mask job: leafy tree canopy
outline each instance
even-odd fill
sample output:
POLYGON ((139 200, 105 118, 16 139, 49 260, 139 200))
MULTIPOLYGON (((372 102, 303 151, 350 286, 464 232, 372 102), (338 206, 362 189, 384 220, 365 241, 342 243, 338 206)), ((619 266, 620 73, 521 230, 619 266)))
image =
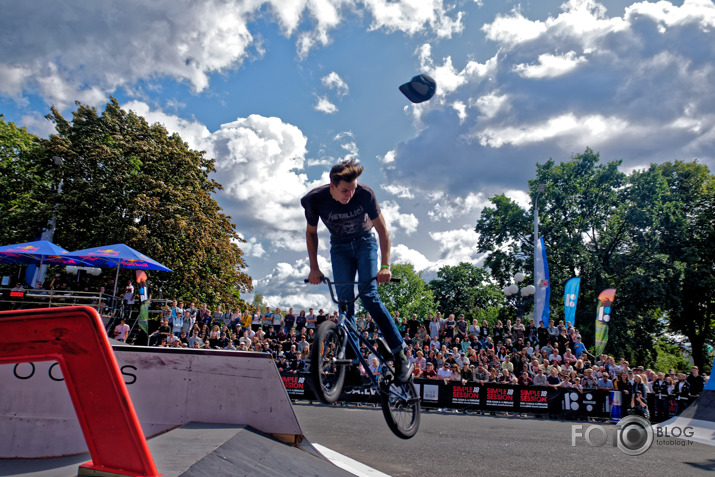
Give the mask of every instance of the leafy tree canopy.
MULTIPOLYGON (((191 150, 177 134, 170 134, 159 124, 149 125, 144 118, 121 109, 113 97, 102 113, 78 103, 72 120, 68 121, 54 107, 48 117, 55 125, 57 134, 40 141, 4 123, 0 123, 3 167, 9 161, 16 161, 23 167, 15 168, 7 179, 4 168, 1 180, 22 182, 9 202, 4 196, 0 205, 5 211, 18 203, 22 189, 32 190, 35 185, 47 190, 49 184, 62 185, 60 194, 47 194, 25 207, 36 206, 43 225, 56 209, 57 225, 54 241, 69 250, 119 243, 125 243, 171 268, 173 273, 153 272, 149 284, 160 285, 165 295, 233 306, 242 304, 241 294, 251 290, 251 279, 242 271, 245 266, 239 245, 242 241, 231 222, 211 195, 222 187, 208 175, 214 171, 214 161, 205 157, 204 152, 191 150), (63 158, 61 166, 54 165, 53 157, 63 158)), ((35 239, 28 231, 22 239, 19 232, 13 235, 15 242, 35 239)), ((37 224, 30 225, 39 232, 37 224)))
POLYGON ((429 286, 433 293, 439 310, 445 315, 453 314, 458 315, 463 313, 469 321, 473 319, 484 315, 484 310, 504 302, 504 297, 500 289, 494 284, 486 270, 469 263, 463 262, 455 266, 444 266, 438 272, 438 278, 430 281, 429 286))
MULTIPOLYGON (((540 232, 545 242, 552 286, 551 319, 562 319, 563 307, 561 298, 566 281, 575 275, 582 278, 576 324, 587 342, 592 341, 597 297, 604 288, 617 288, 606 352, 626 356, 630 361, 647 364, 655 362, 657 350, 654 346, 654 337, 663 332, 663 317, 672 330, 685 334, 692 341, 694 361, 703 364, 704 343, 713 339, 713 300, 706 290, 712 290, 715 259, 712 248, 705 246, 715 238, 713 180, 706 167, 696 163, 665 163, 627 174, 619 171, 620 161, 602 163, 598 154, 589 149, 582 154, 573 156, 570 161, 558 164, 552 160, 537 165, 536 178, 529 183, 533 203, 538 185, 545 184, 547 189, 539 197, 540 232)), ((479 251, 487 253, 485 264, 501 286, 517 271, 532 271, 533 237, 531 213, 504 196, 497 196, 491 199, 493 206, 485 208, 476 225, 479 251)))
MULTIPOLYGON (((434 313, 435 301, 432 292, 420 274, 416 272, 412 264, 394 264, 391 271, 394 278, 399 278, 401 282, 382 285, 378 287, 378 294, 381 300, 391 313, 399 312, 402 317, 408 318, 415 314, 422 319, 429 313, 434 313)), ((366 312, 360 303, 358 309, 358 314, 366 312)))
POLYGON ((42 228, 46 226, 51 215, 51 198, 54 194, 53 187, 54 182, 51 173, 51 159, 42 155, 39 138, 27 132, 26 128, 19 128, 13 123, 6 123, 0 114, 0 192, 0 245, 32 241, 39 238, 42 228))

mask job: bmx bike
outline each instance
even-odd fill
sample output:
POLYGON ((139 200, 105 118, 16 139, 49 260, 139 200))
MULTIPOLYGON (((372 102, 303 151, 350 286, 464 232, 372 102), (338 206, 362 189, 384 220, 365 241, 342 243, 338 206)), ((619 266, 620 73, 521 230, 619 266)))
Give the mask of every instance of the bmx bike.
MULTIPOLYGON (((336 283, 324 276, 323 280, 329 287, 331 298, 339 307, 339 322, 327 321, 320 324, 315 335, 310 355, 310 371, 312 384, 318 399, 325 404, 331 404, 337 401, 343 391, 348 371, 362 379, 359 368, 361 364, 368 381, 367 387, 375 391, 380 398, 383 414, 390 430, 398 437, 408 439, 414 436, 419 428, 420 418, 420 401, 412 377, 405 383, 398 383, 395 379, 395 371, 390 364, 395 359, 383 338, 377 338, 374 346, 358 331, 353 314, 348 316, 348 306, 352 304, 361 296, 376 277, 363 285, 353 300, 340 302, 336 297, 335 285, 362 285, 356 282, 336 283), (373 373, 361 351, 360 343, 372 351, 379 361, 380 374, 373 373)), ((399 282, 399 278, 391 281, 399 282)))

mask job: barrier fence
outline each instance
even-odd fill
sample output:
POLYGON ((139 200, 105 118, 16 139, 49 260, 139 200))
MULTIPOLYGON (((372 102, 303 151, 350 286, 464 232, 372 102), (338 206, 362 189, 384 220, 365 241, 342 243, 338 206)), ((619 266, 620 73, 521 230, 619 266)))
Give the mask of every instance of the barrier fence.
MULTIPOLYGON (((489 383, 481 384, 417 378, 415 382, 423 408, 453 409, 462 411, 503 412, 542 415, 571 419, 588 418, 612 418, 612 393, 621 393, 617 391, 599 390, 585 390, 581 392, 572 388, 554 388, 546 386, 526 386, 489 383)), ((309 373, 281 373, 284 386, 292 399, 311 401, 317 400, 311 384, 309 373)), ((369 387, 363 386, 350 388, 346 386, 338 401, 348 403, 380 403, 379 399, 375 391, 369 387)), ((674 416, 676 412, 676 400, 669 397, 667 407, 669 416, 674 416)), ((653 417, 655 408, 655 396, 649 395, 649 407, 653 417)))

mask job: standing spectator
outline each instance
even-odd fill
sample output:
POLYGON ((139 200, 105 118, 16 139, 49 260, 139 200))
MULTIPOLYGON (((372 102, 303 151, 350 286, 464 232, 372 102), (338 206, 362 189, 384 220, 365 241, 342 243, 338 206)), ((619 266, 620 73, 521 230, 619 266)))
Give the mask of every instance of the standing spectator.
POLYGON ((456 323, 455 332, 455 336, 461 340, 459 341, 465 341, 467 337, 468 324, 465 319, 464 314, 460 314, 458 319, 456 323))
POLYGON ((493 328, 492 334, 493 340, 497 344, 502 341, 504 333, 504 328, 502 323, 501 320, 497 320, 496 324, 493 328))
POLYGON ((623 371, 619 370, 616 373, 616 379, 615 386, 616 390, 621 391, 622 395, 622 403, 623 411, 627 411, 630 407, 632 399, 632 384, 629 382, 627 373, 623 371))
POLYGON ((126 324, 124 319, 121 319, 119 324, 115 326, 114 333, 114 338, 119 341, 124 342, 126 341, 128 334, 130 330, 129 326, 126 324))
POLYGON ((323 322, 327 321, 328 318, 325 313, 322 309, 319 309, 318 314, 316 318, 316 327, 320 328, 319 327, 323 322))
POLYGON ((293 329, 296 321, 296 317, 293 313, 293 308, 291 307, 288 311, 284 318, 284 329, 286 334, 289 335, 293 329))
POLYGON ((450 314, 445 322, 444 329, 445 338, 450 338, 450 340, 454 338, 455 334, 456 322, 454 314, 450 314))
POLYGON ((306 328, 315 330, 317 327, 317 317, 314 313, 313 308, 309 308, 309 312, 306 316, 306 328))
POLYGON ((488 337, 489 337, 490 333, 489 326, 487 320, 483 320, 481 328, 479 333, 480 341, 483 339, 484 341, 488 337))
POLYGON ((504 337, 505 341, 508 338, 514 340, 514 334, 513 325, 510 319, 507 319, 506 323, 504 327, 504 337))
POLYGON ((253 318, 253 316, 251 312, 247 309, 243 312, 241 320, 241 325, 242 331, 252 330, 251 329, 253 318))
POLYGON ((679 414, 688 407, 688 404, 690 396, 690 386, 688 382, 684 373, 678 373, 677 377, 678 381, 675 383, 675 387, 674 392, 676 396, 677 406, 676 413, 679 414))
POLYGON ((691 396, 695 397, 699 397, 704 388, 705 382, 703 376, 699 375, 699 369, 696 365, 691 368, 691 373, 686 379, 689 385, 689 391, 691 396))
MULTIPOLYGON (((281 309, 277 307, 271 318, 273 319, 271 323, 274 331, 277 333, 282 329, 284 325, 284 321, 281 309)), ((285 334, 288 334, 287 330, 285 334)))
POLYGON ((132 284, 132 280, 128 280, 128 281, 123 298, 124 304, 124 314, 126 317, 130 317, 133 310, 133 306, 135 302, 135 298, 134 287, 132 284))
POLYGON ((262 319, 261 317, 262 324, 262 328, 264 332, 267 332, 269 327, 271 327, 273 322, 272 319, 273 313, 270 306, 266 306, 266 311, 262 313, 262 319))
POLYGON ((439 313, 433 317, 429 324, 429 336, 434 339, 438 339, 440 335, 441 331, 441 324, 439 318, 439 313))
POLYGON ((172 332, 174 336, 178 337, 183 329, 184 325, 184 314, 177 311, 176 307, 173 307, 171 313, 172 311, 172 332))
POLYGON ((203 324, 209 325, 209 324, 211 313, 206 303, 203 303, 199 309, 197 311, 197 321, 198 321, 203 324))
POLYGON ((417 334, 419 330, 421 323, 418 318, 417 314, 412 314, 411 318, 407 322, 407 326, 408 332, 411 338, 414 338, 417 334))
POLYGON ((468 335, 471 335, 475 337, 478 337, 480 332, 480 327, 477 319, 473 319, 468 329, 468 335))
POLYGON ((521 318, 517 317, 516 319, 516 323, 513 325, 512 330, 512 334, 516 337, 517 341, 519 338, 524 339, 525 337, 526 329, 524 325, 522 323, 521 318))
POLYGON ((614 385, 611 379, 610 380, 610 376, 607 371, 603 371, 601 377, 598 379, 597 384, 598 389, 606 390, 610 390, 614 389, 614 385))
POLYGON ((540 348, 544 348, 548 344, 550 335, 548 329, 544 325, 543 321, 539 321, 537 329, 537 337, 539 344, 540 348))
POLYGON ((307 319, 305 310, 301 310, 297 318, 296 319, 296 333, 299 335, 303 334, 303 332, 305 328, 307 323, 307 319))
POLYGON ((636 413, 648 419, 650 417, 646 399, 647 390, 642 380, 641 376, 636 374, 634 377, 634 381, 633 385, 631 407, 636 413))
POLYGON ((658 423, 668 419, 668 406, 669 400, 667 383, 663 373, 659 372, 652 384, 652 389, 656 400, 654 418, 658 423))
POLYGON ((573 346, 573 351, 576 358, 580 358, 582 354, 586 353, 586 348, 581 339, 581 335, 576 335, 576 340, 573 346))
POLYGON ((527 341, 531 342, 533 344, 538 342, 538 329, 535 324, 536 323, 532 320, 531 320, 527 329, 527 341))
POLYGON ((186 335, 189 336, 191 330, 192 330, 195 320, 192 316, 190 310, 186 309, 183 312, 183 316, 182 331, 186 332, 186 335))
POLYGON ((262 324, 262 318, 261 313, 259 309, 255 309, 252 315, 252 317, 251 328, 253 332, 256 332, 261 328, 262 324))

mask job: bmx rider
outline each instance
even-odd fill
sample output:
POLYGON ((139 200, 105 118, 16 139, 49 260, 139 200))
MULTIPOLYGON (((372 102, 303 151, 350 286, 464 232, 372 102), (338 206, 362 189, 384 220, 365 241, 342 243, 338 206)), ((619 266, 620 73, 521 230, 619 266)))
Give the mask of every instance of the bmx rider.
MULTIPOLYGON (((373 227, 378 235, 381 258, 377 282, 373 281, 361 297, 363 305, 373 317, 395 358, 395 378, 400 384, 409 381, 413 366, 404 353, 404 342, 390 314, 378 297, 377 284, 388 283, 392 277, 390 267, 390 242, 389 233, 373 190, 357 181, 364 168, 354 159, 333 166, 330 173, 330 183, 313 189, 301 199, 307 221, 306 238, 310 266, 309 283, 319 284, 324 276, 318 265, 318 239, 317 226, 320 218, 330 232, 333 279, 336 283, 354 282, 356 273, 360 283, 370 282, 378 268, 377 250, 379 245, 372 231, 373 227)), ((351 301, 354 297, 354 286, 349 284, 335 286, 339 301, 351 301)), ((354 305, 352 301, 347 311, 350 316, 354 316, 354 305)))

